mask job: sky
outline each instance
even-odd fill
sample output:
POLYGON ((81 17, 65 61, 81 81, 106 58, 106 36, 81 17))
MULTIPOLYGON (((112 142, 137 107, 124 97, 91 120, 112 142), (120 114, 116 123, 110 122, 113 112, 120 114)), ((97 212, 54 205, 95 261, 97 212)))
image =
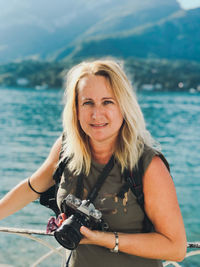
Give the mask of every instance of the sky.
POLYGON ((200 7, 200 0, 177 0, 177 2, 179 2, 181 4, 182 8, 186 9, 190 9, 198 7, 200 7))

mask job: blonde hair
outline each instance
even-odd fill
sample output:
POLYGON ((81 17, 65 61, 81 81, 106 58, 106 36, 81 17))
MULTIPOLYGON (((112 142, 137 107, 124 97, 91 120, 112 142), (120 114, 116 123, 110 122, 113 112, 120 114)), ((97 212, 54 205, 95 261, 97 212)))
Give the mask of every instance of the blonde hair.
POLYGON ((146 128, 144 118, 138 103, 134 92, 130 82, 119 64, 113 60, 97 60, 90 62, 82 62, 71 69, 67 74, 65 96, 66 94, 66 102, 63 113, 63 123, 65 138, 63 149, 63 158, 70 158, 68 167, 71 172, 78 174, 83 171, 87 175, 89 174, 91 163, 91 155, 88 136, 82 130, 79 123, 77 113, 77 106, 78 84, 82 78, 88 75, 100 75, 106 77, 110 83, 111 87, 120 107, 124 120, 123 124, 120 130, 117 143, 114 154, 115 157, 121 166, 122 171, 126 168, 132 169, 137 164, 138 160, 142 153, 144 148, 144 144, 152 147, 154 142, 150 134, 146 128))

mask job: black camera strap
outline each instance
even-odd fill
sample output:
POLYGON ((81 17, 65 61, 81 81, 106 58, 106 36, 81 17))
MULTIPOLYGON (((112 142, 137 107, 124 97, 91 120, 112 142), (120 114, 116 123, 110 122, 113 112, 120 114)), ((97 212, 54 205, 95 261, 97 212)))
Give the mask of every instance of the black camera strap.
POLYGON ((96 183, 88 195, 87 199, 91 201, 92 203, 95 200, 98 194, 98 193, 106 179, 112 169, 114 165, 114 157, 112 154, 112 156, 107 164, 106 164, 98 178, 96 183))
MULTIPOLYGON (((98 193, 106 179, 112 169, 114 165, 114 157, 112 154, 112 156, 107 164, 106 164, 101 173, 97 179, 97 181, 93 187, 88 195, 87 199, 91 201, 89 202, 94 202, 98 194, 98 193)), ((83 183, 84 175, 80 174, 77 181, 76 196, 80 198, 83 190, 83 183)))

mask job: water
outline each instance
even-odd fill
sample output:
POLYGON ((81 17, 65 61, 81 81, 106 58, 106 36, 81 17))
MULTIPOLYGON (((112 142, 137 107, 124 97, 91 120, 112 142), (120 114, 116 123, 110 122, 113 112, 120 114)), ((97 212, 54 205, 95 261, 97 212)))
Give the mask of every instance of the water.
MULTIPOLYGON (((137 95, 146 119, 148 128, 156 139, 161 143, 163 152, 170 163, 173 177, 187 233, 188 241, 200 241, 200 216, 199 212, 200 200, 200 100, 200 94, 180 93, 173 93, 165 92, 163 93, 148 92, 137 95)), ((34 89, 8 89, 0 88, 0 197, 24 178, 32 174, 42 163, 48 154, 53 143, 62 131, 62 123, 61 119, 63 90, 42 90, 38 91, 34 89)), ((14 266, 24 267, 28 266, 44 253, 49 251, 40 245, 23 237, 0 233, 0 263, 10 264, 14 266)), ((22 210, 15 214, 1 221, 0 226, 29 228, 38 229, 45 229, 46 222, 52 214, 49 210, 42 207, 36 202, 30 204, 22 210)), ((196 256, 183 261, 182 266, 200 266, 200 256, 196 256)), ((39 266, 59 266, 60 263, 56 255, 39 266)), ((57 245, 53 238, 48 238, 52 244, 57 245)))

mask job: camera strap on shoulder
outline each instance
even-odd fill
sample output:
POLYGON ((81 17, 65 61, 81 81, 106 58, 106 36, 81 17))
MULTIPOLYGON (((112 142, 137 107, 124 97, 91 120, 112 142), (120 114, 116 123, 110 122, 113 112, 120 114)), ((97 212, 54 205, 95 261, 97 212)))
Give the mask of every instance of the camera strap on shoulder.
MULTIPOLYGON (((104 167, 102 171, 97 179, 97 181, 89 193, 87 197, 88 200, 90 200, 90 202, 94 202, 98 194, 98 193, 107 177, 112 169, 114 165, 114 156, 112 156, 109 161, 104 167)), ((77 178, 76 191, 75 195, 77 196, 75 197, 82 199, 83 195, 83 183, 85 175, 81 173, 77 178)))
POLYGON ((112 155, 109 161, 105 166, 103 169, 103 170, 99 176, 96 183, 88 195, 87 199, 91 201, 89 202, 93 202, 96 198, 98 194, 98 193, 106 179, 112 169, 114 165, 114 156, 112 155))

